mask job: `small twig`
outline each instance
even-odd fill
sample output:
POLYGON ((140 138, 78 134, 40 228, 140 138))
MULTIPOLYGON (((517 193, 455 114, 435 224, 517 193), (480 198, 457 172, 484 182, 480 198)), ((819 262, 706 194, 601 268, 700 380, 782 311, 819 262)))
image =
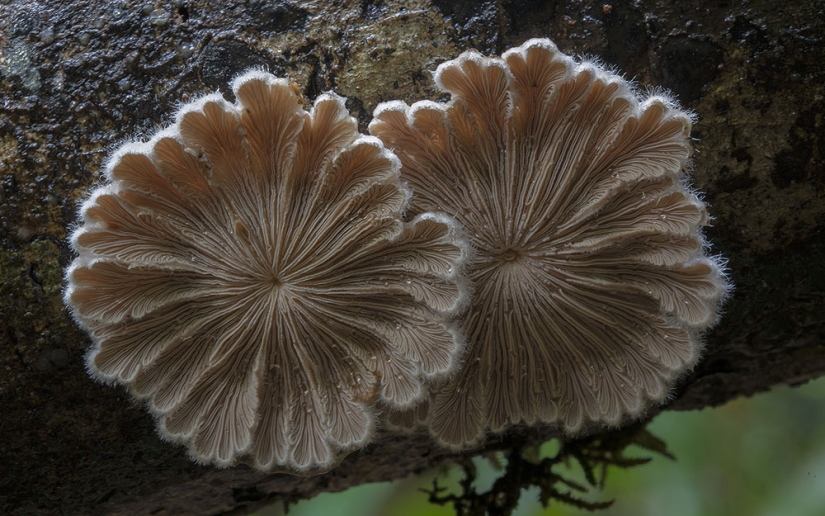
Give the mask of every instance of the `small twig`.
POLYGON ((440 505, 452 505, 458 516, 510 516, 517 505, 523 489, 533 486, 540 488, 539 500, 545 508, 552 501, 562 502, 580 509, 592 511, 609 508, 615 501, 590 502, 577 495, 586 494, 593 488, 603 488, 608 466, 628 468, 648 463, 651 458, 633 458, 624 456, 626 448, 635 445, 664 456, 673 459, 664 442, 651 434, 642 426, 638 425, 604 437, 591 437, 568 441, 564 440, 556 455, 536 462, 527 459, 524 445, 518 445, 507 453, 507 465, 502 476, 497 479, 489 491, 478 493, 472 485, 476 477, 475 465, 469 459, 461 465, 465 477, 459 482, 461 494, 445 494, 447 489, 438 485, 438 480, 433 479, 433 490, 421 490, 429 495, 429 502, 440 505), (581 468, 588 484, 584 485, 564 477, 553 470, 569 462, 572 458, 581 468))

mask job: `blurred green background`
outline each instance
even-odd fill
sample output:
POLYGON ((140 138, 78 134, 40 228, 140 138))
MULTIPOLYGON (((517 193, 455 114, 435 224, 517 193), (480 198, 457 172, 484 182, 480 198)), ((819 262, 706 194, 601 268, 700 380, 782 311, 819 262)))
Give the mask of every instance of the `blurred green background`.
MULTIPOLYGON (((609 468, 605 490, 592 492, 584 498, 592 501, 616 499, 613 507, 593 513, 554 503, 544 510, 537 500, 537 490, 523 493, 516 516, 581 516, 588 514, 607 516, 727 516, 736 515, 771 516, 825 516, 825 377, 798 388, 781 387, 749 399, 738 399, 718 408, 691 412, 667 412, 657 416, 648 429, 665 441, 677 462, 656 455, 649 464, 625 470, 609 468)), ((339 493, 324 494, 290 507, 289 516, 453 516, 453 509, 429 504, 421 488, 431 488, 433 479, 439 471, 390 483, 368 484, 339 493)), ((498 474, 487 459, 474 459, 480 471, 475 487, 479 492, 488 488, 498 474)), ((439 485, 455 488, 462 474, 458 469, 440 472, 439 485)), ((281 516, 281 504, 258 512, 257 516, 281 516)), ((572 466, 564 474, 577 481, 583 480, 580 470, 572 466)), ((634 446, 627 455, 643 457, 653 455, 634 446)))

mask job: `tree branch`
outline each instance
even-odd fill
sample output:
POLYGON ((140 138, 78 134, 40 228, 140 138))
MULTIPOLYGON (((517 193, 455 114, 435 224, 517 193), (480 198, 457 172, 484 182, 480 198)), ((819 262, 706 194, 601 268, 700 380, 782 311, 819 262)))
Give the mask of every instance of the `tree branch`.
MULTIPOLYGON (((365 483, 395 479, 484 452, 541 442, 557 434, 550 428, 516 428, 475 450, 455 454, 434 446, 426 436, 382 433, 375 443, 350 455, 331 473, 307 478, 256 472, 245 466, 222 470, 191 464, 180 447, 160 442, 150 416, 122 390, 93 383, 85 373, 83 357, 89 341, 74 325, 61 303, 62 268, 71 260, 64 229, 75 221, 75 205, 97 181, 108 148, 168 122, 179 101, 225 86, 238 72, 255 65, 295 79, 309 99, 330 88, 345 96, 363 131, 377 102, 393 98, 412 101, 438 96, 427 71, 469 47, 496 54, 533 36, 551 37, 564 52, 598 56, 642 84, 667 87, 698 114, 693 183, 705 193, 715 219, 709 234, 714 250, 727 256, 736 290, 721 322, 708 336, 704 360, 678 386, 669 405, 651 410, 683 410, 715 405, 783 383, 797 385, 825 373, 825 245, 822 238, 825 221, 825 126, 822 122, 825 21, 816 2, 754 2, 727 10, 710 1, 633 3, 500 1, 464 2, 294 1, 224 3, 204 0, 144 4, 90 0, 37 4, 13 0, 0 6, 3 105, 0 118, 0 365, 0 465, 0 506, 4 514, 221 514, 242 512, 279 499, 292 501, 365 483)), ((612 431, 590 427, 584 434, 607 439, 612 431)))

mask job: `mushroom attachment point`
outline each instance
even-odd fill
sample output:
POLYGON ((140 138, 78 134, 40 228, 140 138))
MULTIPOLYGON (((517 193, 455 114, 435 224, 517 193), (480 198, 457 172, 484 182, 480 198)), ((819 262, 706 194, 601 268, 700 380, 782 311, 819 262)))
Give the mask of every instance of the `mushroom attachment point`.
MULTIPOLYGON (((588 422, 614 425, 643 412, 650 402, 665 399, 673 381, 694 365, 701 351, 701 332, 716 321, 718 308, 728 288, 721 259, 709 256, 701 230, 709 222, 705 204, 686 186, 685 171, 692 149, 690 142, 691 117, 661 94, 640 98, 625 80, 591 63, 576 63, 547 39, 534 39, 493 59, 471 51, 437 67, 435 85, 452 96, 450 102, 385 103, 378 106, 369 130, 397 154, 402 163, 402 175, 412 189, 411 214, 438 210, 461 222, 476 253, 467 273, 475 292, 462 326, 468 340, 460 371, 435 387, 429 401, 429 430, 444 445, 458 449, 477 443, 488 429, 498 433, 519 422, 559 424, 571 434, 588 422)), ((391 420, 410 423, 415 414, 395 411, 391 420)))
POLYGON ((319 471, 331 467, 349 450, 366 445, 374 434, 376 407, 407 407, 427 394, 426 382, 452 369, 463 343, 453 319, 468 297, 461 274, 468 248, 449 217, 421 212, 408 221, 401 219, 410 195, 399 177, 399 160, 374 137, 360 135, 340 96, 322 94, 308 113, 292 84, 255 70, 233 81, 235 104, 214 93, 182 107, 174 125, 144 143, 129 143, 114 153, 105 169, 107 183, 94 191, 81 207, 81 223, 70 239, 77 256, 67 270, 65 300, 79 324, 90 333, 94 343, 86 361, 92 377, 124 385, 150 407, 163 437, 186 444, 194 460, 226 467, 242 460, 261 470, 319 471))

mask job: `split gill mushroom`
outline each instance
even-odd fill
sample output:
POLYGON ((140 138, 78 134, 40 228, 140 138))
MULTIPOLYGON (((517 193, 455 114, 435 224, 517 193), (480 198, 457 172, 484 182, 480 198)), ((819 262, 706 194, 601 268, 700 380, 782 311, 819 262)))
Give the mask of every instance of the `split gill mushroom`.
POLYGON ((145 143, 129 143, 114 153, 105 169, 106 181, 84 202, 70 243, 78 255, 66 271, 65 302, 94 343, 87 360, 90 375, 103 381, 125 385, 134 396, 146 401, 164 438, 187 445, 193 460, 225 467, 244 460, 259 470, 319 471, 333 466, 346 452, 371 442, 378 406, 407 407, 427 394, 426 383, 453 369, 463 341, 453 319, 468 297, 460 272, 468 250, 449 217, 423 212, 404 222, 409 192, 399 178, 399 162, 375 137, 361 136, 341 97, 322 94, 307 113, 294 85, 263 72, 251 71, 232 82, 236 103, 214 93, 182 107, 174 124, 145 143))
POLYGON ((450 102, 387 102, 377 107, 369 130, 397 154, 412 192, 410 216, 431 211, 447 213, 463 225, 476 253, 467 273, 474 286, 473 299, 462 323, 468 345, 458 373, 435 385, 426 408, 392 412, 391 420, 412 424, 426 412, 431 433, 443 445, 459 449, 477 444, 488 430, 498 433, 517 423, 556 423, 572 434, 588 423, 616 425, 643 412, 651 403, 665 399, 673 382, 694 365, 702 350, 702 332, 717 320, 718 307, 728 288, 721 258, 710 256, 701 229, 710 221, 704 204, 685 181, 692 148, 690 140, 691 117, 663 95, 639 96, 624 79, 594 64, 572 60, 547 39, 533 39, 492 59, 472 50, 440 65, 434 75, 436 85, 451 96, 450 102))

